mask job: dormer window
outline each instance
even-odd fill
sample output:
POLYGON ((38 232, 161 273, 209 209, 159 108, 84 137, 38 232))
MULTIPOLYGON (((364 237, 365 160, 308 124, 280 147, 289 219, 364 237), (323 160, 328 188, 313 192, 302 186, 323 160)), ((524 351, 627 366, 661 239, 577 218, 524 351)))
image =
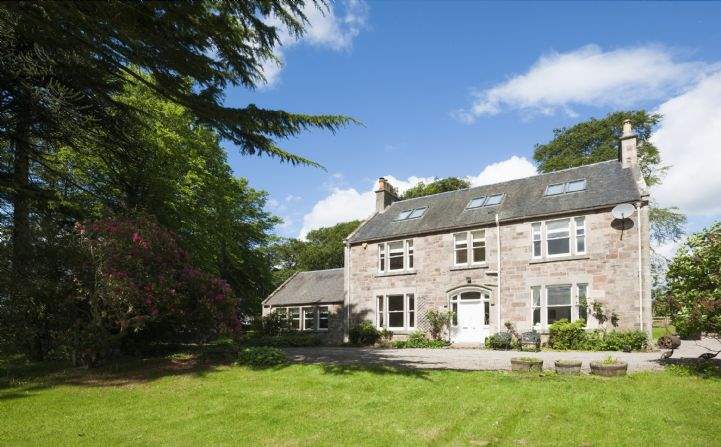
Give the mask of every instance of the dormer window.
POLYGON ((582 191, 586 189, 586 179, 581 179, 568 182, 548 185, 544 194, 546 196, 550 196, 574 192, 582 191))
POLYGON ((402 211, 398 216, 396 220, 399 221, 413 219, 422 217, 425 213, 428 207, 421 207, 413 209, 402 211))
POLYGON ((494 194, 496 195, 486 196, 471 199, 467 205, 466 209, 471 209, 490 206, 494 206, 500 204, 503 198, 503 194, 494 194))

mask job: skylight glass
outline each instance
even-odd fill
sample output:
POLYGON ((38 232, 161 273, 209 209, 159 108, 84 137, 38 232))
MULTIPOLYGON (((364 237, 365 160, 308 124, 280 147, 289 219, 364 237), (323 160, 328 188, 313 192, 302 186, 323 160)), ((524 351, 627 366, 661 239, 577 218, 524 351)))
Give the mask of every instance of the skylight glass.
POLYGON ((403 211, 398 215, 397 220, 403 220, 407 219, 413 210, 405 210, 407 211, 403 211))
POLYGON ((419 218, 423 216, 428 207, 423 207, 414 209, 402 211, 398 216, 396 220, 398 221, 419 218))
POLYGON ((502 194, 498 194, 496 195, 488 196, 485 202, 484 206, 491 206, 500 204, 502 200, 503 196, 502 194))
POLYGON ((422 217, 427 209, 427 207, 423 207, 423 208, 414 209, 409 216, 408 219, 410 219, 422 217))
POLYGON ((580 180, 573 181, 567 183, 566 192, 572 192, 581 191, 586 189, 586 182, 585 178, 580 180))
POLYGON ((475 198, 471 199, 467 206, 468 209, 477 208, 483 206, 483 205, 486 198, 485 196, 483 197, 475 198))
POLYGON ((581 179, 564 183, 548 185, 544 195, 549 196, 567 193, 582 191, 586 189, 586 179, 581 179))
POLYGON ((565 184, 566 183, 562 183, 560 184, 548 185, 545 194, 547 196, 562 194, 564 192, 565 184))

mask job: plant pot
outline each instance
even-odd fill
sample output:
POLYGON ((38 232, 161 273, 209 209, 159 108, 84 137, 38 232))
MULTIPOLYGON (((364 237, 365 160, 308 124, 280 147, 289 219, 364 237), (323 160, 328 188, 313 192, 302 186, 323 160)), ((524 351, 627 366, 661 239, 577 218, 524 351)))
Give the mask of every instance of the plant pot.
POLYGON ((511 370, 521 372, 541 372, 543 369, 543 360, 539 359, 531 358, 516 357, 511 359, 511 370))
POLYGON ((628 363, 618 361, 614 363, 591 362, 590 365, 591 374, 601 376, 608 377, 612 377, 625 376, 627 372, 628 363))
POLYGON ((581 370, 582 362, 575 360, 556 360, 555 363, 555 369, 558 374, 573 375, 580 374, 581 370))

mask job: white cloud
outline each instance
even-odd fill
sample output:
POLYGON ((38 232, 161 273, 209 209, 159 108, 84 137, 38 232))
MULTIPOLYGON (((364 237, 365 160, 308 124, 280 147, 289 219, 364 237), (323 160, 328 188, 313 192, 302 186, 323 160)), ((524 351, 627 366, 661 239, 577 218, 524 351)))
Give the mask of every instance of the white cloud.
POLYGON ((276 27, 281 45, 275 48, 274 54, 277 60, 265 60, 262 64, 262 70, 266 80, 266 87, 272 87, 279 81, 284 61, 284 51, 293 46, 300 43, 307 43, 314 46, 339 51, 349 50, 355 37, 366 27, 368 16, 368 4, 363 0, 346 0, 336 3, 330 3, 325 7, 319 8, 311 2, 306 3, 303 11, 308 21, 305 34, 299 39, 292 35, 277 17, 273 16, 267 18, 265 22, 276 27))
POLYGON ((685 212, 691 214, 712 215, 721 213, 721 139, 721 71, 702 80, 688 91, 663 103, 657 110, 663 115, 662 125, 655 133, 652 140, 660 150, 663 163, 671 166, 661 185, 653 188, 652 194, 662 206, 678 206, 685 212))
POLYGON ((495 183, 515 179, 532 176, 537 173, 536 169, 530 161, 524 157, 512 156, 511 158, 487 166, 476 176, 469 176, 468 178, 472 186, 477 186, 495 183))
POLYGON ((334 189, 330 195, 316 203, 310 212, 303 217, 303 225, 299 234, 299 238, 304 239, 308 232, 317 228, 331 226, 338 223, 358 219, 365 219, 373 213, 375 204, 374 191, 358 192, 356 189, 350 188, 348 189, 334 189))
POLYGON ((560 110, 574 116, 573 105, 584 105, 624 107, 646 101, 665 98, 691 84, 711 68, 707 63, 678 61, 669 49, 659 46, 642 46, 603 51, 598 45, 588 45, 566 53, 553 52, 541 57, 526 73, 512 77, 506 81, 474 94, 475 98, 470 108, 454 112, 455 117, 469 124, 484 115, 494 115, 509 109, 532 113, 552 114, 560 110))
MULTIPOLYGON (((375 212, 375 191, 376 183, 374 182, 368 190, 360 192, 354 188, 346 188, 332 187, 329 195, 316 203, 310 212, 304 215, 302 227, 299 234, 299 238, 305 238, 308 232, 317 228, 331 226, 341 222, 357 219, 366 219, 375 212)), ((532 164, 524 157, 513 156, 509 159, 486 166, 478 175, 466 176, 473 186, 499 182, 534 175, 536 171, 532 164)), ((401 193, 421 182, 428 183, 434 181, 433 177, 410 176, 404 180, 390 175, 383 176, 401 193)))

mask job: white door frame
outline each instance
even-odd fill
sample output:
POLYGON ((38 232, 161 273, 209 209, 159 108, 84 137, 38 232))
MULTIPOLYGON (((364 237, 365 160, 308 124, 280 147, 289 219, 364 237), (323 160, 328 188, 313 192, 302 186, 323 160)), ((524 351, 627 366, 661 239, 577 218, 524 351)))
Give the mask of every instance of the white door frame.
MULTIPOLYGON (((481 325, 477 335, 469 339, 462 339, 458 331, 458 326, 454 326, 451 322, 450 332, 451 342, 483 343, 490 331, 490 324, 485 324, 483 320, 485 311, 489 312, 487 316, 490 322, 490 305, 492 294, 491 290, 480 286, 462 286, 449 291, 447 294, 448 309, 453 311, 453 303, 457 303, 457 310, 462 308, 461 302, 479 304, 479 315, 481 325), (478 292, 482 295, 480 299, 466 300, 457 299, 453 302, 453 297, 459 296, 466 292, 478 292), (488 307, 483 303, 489 303, 488 307)), ((459 316, 456 314, 456 321, 458 321, 459 316)))

